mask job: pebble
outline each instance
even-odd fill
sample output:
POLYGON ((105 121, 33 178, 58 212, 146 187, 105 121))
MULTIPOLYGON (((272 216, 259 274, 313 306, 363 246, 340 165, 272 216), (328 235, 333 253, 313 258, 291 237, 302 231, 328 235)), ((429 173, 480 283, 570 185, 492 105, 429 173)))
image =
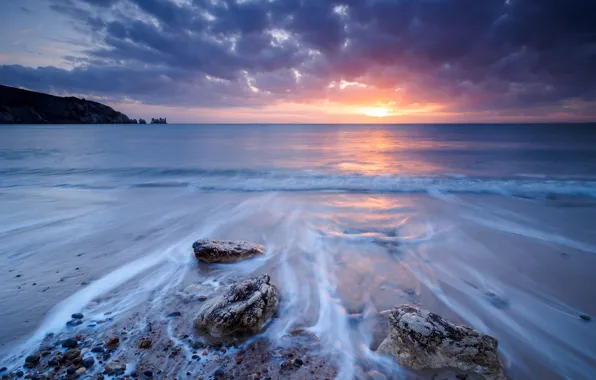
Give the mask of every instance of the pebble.
POLYGON ((84 367, 80 367, 82 368, 77 369, 75 373, 78 375, 82 375, 86 373, 86 368, 84 367))
POLYGON ((72 319, 65 324, 68 326, 77 326, 82 324, 83 322, 79 319, 72 319))
POLYGON ((27 364, 30 366, 35 366, 40 360, 40 356, 37 352, 36 354, 33 354, 26 357, 25 362, 27 364))
POLYGON ((75 313, 70 316, 74 319, 81 319, 85 316, 81 313, 75 313))
POLYGON ((585 321, 590 321, 592 319, 591 316, 590 316, 586 314, 580 314, 580 318, 585 321))
POLYGON ((169 316, 166 317, 179 317, 181 316, 181 312, 177 311, 175 312, 173 312, 167 315, 169 316))
POLYGON ((118 345, 120 341, 118 337, 113 337, 106 343, 106 347, 110 348, 114 348, 118 345))
POLYGON ((96 346, 91 349, 91 352, 96 353, 102 353, 106 350, 101 346, 96 346))
POLYGON ((0 372, 3 372, 7 370, 7 367, 2 367, 1 369, 0 367, 0 372))
POLYGON ((92 357, 88 357, 83 360, 83 366, 86 368, 91 368, 94 364, 95 363, 95 359, 92 357))
POLYGON ((73 361, 79 357, 81 353, 81 350, 77 348, 73 348, 64 353, 64 357, 66 360, 73 361))
POLYGON ((24 374, 24 372, 22 371, 18 371, 17 373, 16 371, 16 376, 18 377, 22 377, 24 374))
POLYGON ((208 300, 208 297, 206 296, 199 296, 198 299, 200 302, 204 302, 208 300))
POLYGON ((62 342, 62 347, 65 348, 73 348, 77 346, 78 345, 77 341, 71 338, 68 338, 62 342))
POLYGON ((143 376, 146 378, 152 378, 153 376, 153 372, 148 370, 143 372, 143 376))
POLYGON ((152 344, 152 340, 148 338, 143 338, 140 343, 139 346, 140 349, 147 349, 151 348, 152 344))
POLYGON ((214 378, 221 378, 225 377, 225 373, 223 369, 222 368, 218 368, 214 373, 214 378))
POLYGON ((302 359, 298 358, 296 359, 295 359, 293 363, 295 367, 299 367, 303 365, 304 363, 302 359))

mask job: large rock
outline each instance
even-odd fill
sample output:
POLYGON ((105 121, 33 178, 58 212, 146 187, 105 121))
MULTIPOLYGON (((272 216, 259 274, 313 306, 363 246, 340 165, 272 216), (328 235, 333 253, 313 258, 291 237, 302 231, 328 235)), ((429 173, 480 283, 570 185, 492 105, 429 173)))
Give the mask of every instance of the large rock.
POLYGON ((198 314, 195 321, 195 327, 200 330, 204 330, 214 337, 219 337, 236 333, 248 332, 255 333, 260 331, 267 320, 276 314, 280 300, 280 294, 277 288, 270 283, 270 278, 267 274, 262 276, 242 281, 228 286, 223 293, 207 301, 198 314))
POLYGON ((418 370, 426 368, 436 368, 451 367, 477 373, 487 379, 507 379, 503 374, 498 355, 498 341, 494 338, 469 327, 452 323, 435 314, 412 305, 401 305, 391 310, 389 320, 389 334, 379 347, 378 352, 391 355, 396 358, 399 364, 418 370))
POLYGON ((264 254, 264 246, 243 241, 231 241, 208 239, 200 239, 193 244, 193 247, 196 258, 203 262, 212 263, 230 263, 252 258, 252 257, 264 254))

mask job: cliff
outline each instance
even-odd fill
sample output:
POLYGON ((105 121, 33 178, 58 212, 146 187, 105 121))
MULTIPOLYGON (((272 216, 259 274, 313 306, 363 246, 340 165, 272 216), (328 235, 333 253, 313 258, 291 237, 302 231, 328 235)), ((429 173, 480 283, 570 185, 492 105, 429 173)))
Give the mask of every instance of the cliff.
POLYGON ((103 104, 74 97, 60 97, 6 86, 0 85, 0 124, 121 124, 136 123, 125 115, 103 104))

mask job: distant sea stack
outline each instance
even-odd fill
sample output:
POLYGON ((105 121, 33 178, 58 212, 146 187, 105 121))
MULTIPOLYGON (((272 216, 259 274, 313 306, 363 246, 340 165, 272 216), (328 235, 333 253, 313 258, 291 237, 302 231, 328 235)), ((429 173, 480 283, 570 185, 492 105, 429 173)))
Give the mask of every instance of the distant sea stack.
POLYGON ((167 120, 164 118, 160 118, 156 119, 152 118, 151 120, 151 124, 167 124, 167 120))

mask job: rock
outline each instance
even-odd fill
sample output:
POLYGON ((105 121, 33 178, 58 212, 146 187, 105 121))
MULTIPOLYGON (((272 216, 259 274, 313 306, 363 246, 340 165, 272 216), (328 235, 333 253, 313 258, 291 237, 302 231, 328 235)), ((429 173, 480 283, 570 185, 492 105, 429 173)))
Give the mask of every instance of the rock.
POLYGON ((151 348, 152 344, 152 340, 149 338, 144 338, 140 341, 139 348, 142 349, 147 349, 151 348))
POLYGON ((259 332, 266 321, 276 314, 280 300, 280 294, 277 288, 270 283, 270 278, 267 274, 240 282, 228 286, 223 293, 206 302, 199 312, 195 320, 195 327, 201 330, 206 330, 213 336, 219 336, 231 334, 238 332, 259 332))
POLYGON ((199 296, 198 299, 200 302, 204 302, 208 300, 208 297, 206 296, 199 296))
POLYGON ((377 352, 394 356, 399 364, 418 370, 426 368, 439 368, 450 367, 475 372, 487 379, 505 379, 498 355, 498 341, 494 338, 484 334, 472 328, 452 323, 433 313, 412 305, 401 305, 391 310, 389 318, 389 334, 379 347, 377 352))
POLYGON ((299 367, 303 365, 304 363, 302 359, 298 358, 294 360, 293 364, 295 367, 299 367))
POLYGON ((76 340, 71 338, 68 338, 62 342, 62 347, 65 348, 73 348, 77 346, 78 344, 76 340))
POLYGON ((117 347, 120 341, 118 337, 113 337, 106 343, 106 347, 110 349, 113 349, 117 347))
POLYGON ((72 319, 65 324, 68 326, 77 326, 82 324, 83 323, 82 320, 78 319, 72 319))
POLYGON ((26 366, 31 368, 36 366, 39 363, 40 359, 40 354, 38 353, 27 356, 25 359, 25 364, 26 366))
POLYGON ((126 370, 126 364, 124 363, 119 360, 112 360, 112 361, 104 365, 104 369, 106 374, 111 375, 118 375, 123 374, 126 370))
POLYGON ((225 376, 225 372, 222 368, 218 368, 214 373, 213 377, 216 379, 220 378, 224 378, 225 376))
POLYGON ((92 357, 88 357, 83 360, 83 365, 85 368, 89 368, 93 367, 94 363, 95 363, 95 359, 92 357))
POLYGON ((589 315, 585 314, 580 314, 580 318, 585 321, 590 321, 592 319, 589 315))
POLYGON ((101 346, 96 346, 91 349, 91 352, 96 353, 102 353, 106 350, 101 346))
POLYGON ((7 371, 8 368, 6 367, 1 367, 0 369, 0 373, 3 372, 7 371))
POLYGON ((143 376, 148 379, 153 377, 153 372, 148 370, 143 372, 143 376))
POLYGON ((81 375, 85 374, 86 372, 86 368, 84 367, 79 367, 81 368, 77 369, 75 373, 80 376, 81 375))
POLYGON ((260 245, 242 241, 229 241, 209 239, 200 239, 193 244, 193 248, 196 258, 201 261, 208 263, 231 263, 247 259, 264 254, 264 247, 260 245))
POLYGON ((167 315, 168 318, 175 317, 179 317, 181 316, 181 312, 177 311, 175 312, 173 312, 167 315))
POLYGON ((83 319, 84 315, 81 313, 76 313, 71 315, 71 317, 74 319, 83 319))
POLYGON ((77 348, 74 348, 69 350, 63 355, 65 359, 69 361, 73 361, 78 358, 81 354, 81 350, 77 348))

